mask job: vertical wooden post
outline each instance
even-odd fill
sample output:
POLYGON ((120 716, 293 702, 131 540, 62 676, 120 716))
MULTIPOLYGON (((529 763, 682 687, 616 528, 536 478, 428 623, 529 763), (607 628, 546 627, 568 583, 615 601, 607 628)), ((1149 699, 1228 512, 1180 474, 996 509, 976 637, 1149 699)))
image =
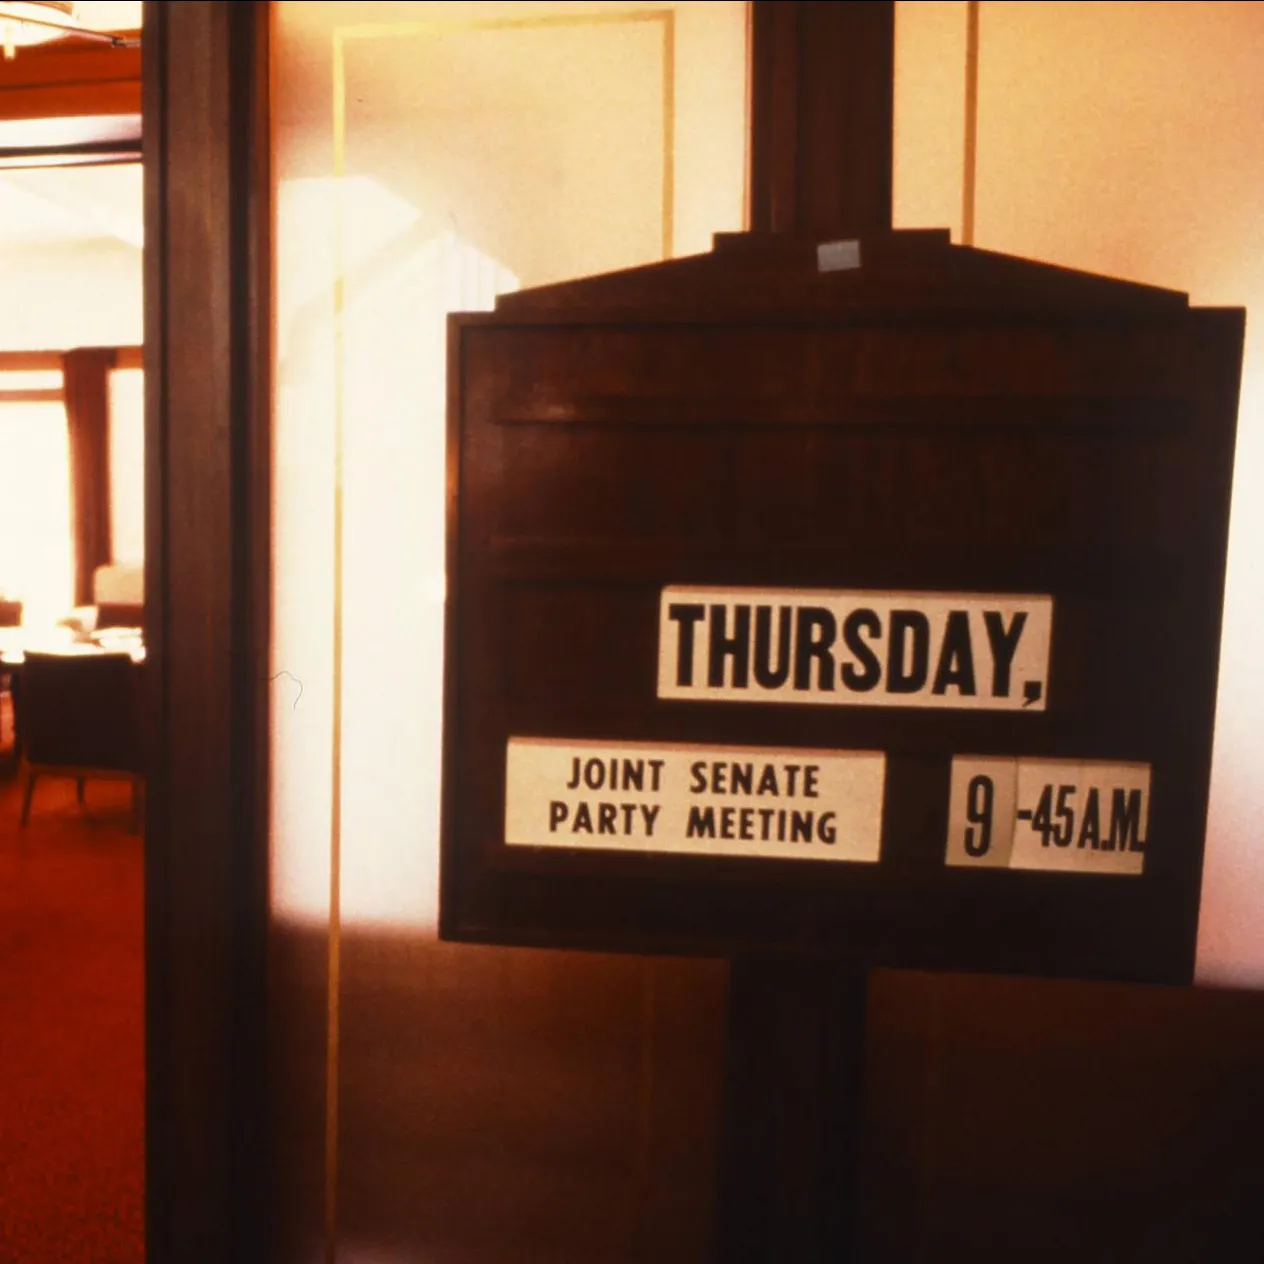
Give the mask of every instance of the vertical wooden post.
POLYGON ((894 3, 865 0, 756 0, 752 7, 751 226, 754 231, 788 233, 829 239, 889 231, 892 223, 894 60, 894 3))
POLYGON ((860 1122, 863 1091, 867 973, 829 959, 738 958, 731 962, 726 1076, 719 1179, 720 1196, 715 1255, 720 1264, 834 1264, 851 1259, 860 1122))
POLYGON ((180 4, 146 3, 144 17, 146 404, 146 604, 149 725, 146 884, 147 1259, 153 1264, 247 1264, 268 1259, 266 1040, 267 888, 266 782, 268 609, 269 205, 267 110, 267 4, 188 1, 180 4))
MULTIPOLYGON (((838 1264, 853 1258, 855 1195, 863 1095, 867 970, 837 961, 738 957, 731 964, 724 1116, 722 1128, 715 1255, 719 1264, 838 1264)), ((751 229, 827 240, 887 232, 892 226, 894 3, 754 2, 752 20, 751 229)))
POLYGON ((69 437, 73 515, 74 561, 74 603, 79 606, 93 605, 93 578, 96 568, 112 561, 110 506, 109 429, 109 374, 118 355, 113 348, 82 348, 67 352, 63 358, 64 397, 69 437))

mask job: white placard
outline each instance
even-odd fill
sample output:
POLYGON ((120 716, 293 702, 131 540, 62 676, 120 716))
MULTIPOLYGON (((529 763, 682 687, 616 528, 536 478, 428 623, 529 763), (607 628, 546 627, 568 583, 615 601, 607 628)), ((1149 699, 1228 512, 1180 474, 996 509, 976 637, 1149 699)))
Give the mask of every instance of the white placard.
POLYGON ((946 862, 949 866, 982 867, 1132 875, 1142 874, 1149 828, 1150 765, 1142 763, 1075 762, 1055 760, 960 757, 953 760, 946 862))
POLYGON ((565 740, 511 737, 507 745, 505 836, 506 845, 804 860, 878 862, 880 851, 885 758, 882 753, 565 740))
POLYGON ((667 699, 1043 712, 1046 704, 1053 607, 1051 596, 666 587, 661 596, 657 696, 667 699))

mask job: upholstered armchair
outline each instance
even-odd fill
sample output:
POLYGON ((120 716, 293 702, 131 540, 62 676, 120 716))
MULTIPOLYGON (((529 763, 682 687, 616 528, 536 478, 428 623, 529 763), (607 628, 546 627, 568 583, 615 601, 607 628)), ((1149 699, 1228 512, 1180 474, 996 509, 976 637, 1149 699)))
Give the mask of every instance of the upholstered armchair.
POLYGON ((144 796, 142 729, 141 669, 127 653, 51 654, 27 652, 22 670, 23 741, 28 773, 22 808, 21 825, 28 825, 35 787, 40 776, 72 777, 78 782, 79 798, 83 803, 85 781, 100 778, 129 780, 132 788, 132 832, 139 832, 144 796))

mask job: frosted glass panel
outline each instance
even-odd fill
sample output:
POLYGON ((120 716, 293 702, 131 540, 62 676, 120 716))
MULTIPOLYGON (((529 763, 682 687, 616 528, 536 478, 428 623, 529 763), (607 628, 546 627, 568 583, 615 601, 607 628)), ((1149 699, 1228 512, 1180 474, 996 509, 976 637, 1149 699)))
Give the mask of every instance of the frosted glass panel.
POLYGON ((637 1256, 682 1264, 704 1257, 709 1226, 722 1047, 723 965, 453 946, 435 940, 444 602, 446 313, 489 308, 504 291, 709 249, 712 233, 743 226, 746 153, 746 5, 706 3, 278 3, 274 9, 277 240, 273 642, 272 855, 278 1107, 286 1187, 281 1191, 282 1259, 321 1259, 336 1218, 338 1258, 610 1264, 637 1256))
POLYGON ((896 4, 895 129, 893 192, 893 221, 896 228, 949 227, 954 241, 961 242, 965 111, 966 21, 967 4, 962 0, 920 0, 896 4))
POLYGON ((328 903, 330 846, 339 849, 341 919, 432 926, 435 910, 443 576, 445 313, 489 307, 499 292, 709 248, 711 233, 743 224, 745 141, 745 11, 737 4, 357 4, 279 5, 278 177, 278 384, 274 667, 279 681, 274 770, 274 884, 279 911, 321 917, 328 903), (335 628, 342 637, 335 707, 335 628))

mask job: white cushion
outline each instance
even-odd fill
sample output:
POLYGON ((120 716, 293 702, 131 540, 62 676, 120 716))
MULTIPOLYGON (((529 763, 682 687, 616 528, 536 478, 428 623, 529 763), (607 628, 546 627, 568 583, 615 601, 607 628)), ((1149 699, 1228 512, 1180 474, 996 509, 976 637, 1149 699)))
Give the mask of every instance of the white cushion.
POLYGON ((94 573, 93 584, 93 597, 95 605, 141 605, 144 601, 144 565, 126 564, 99 566, 94 573))

